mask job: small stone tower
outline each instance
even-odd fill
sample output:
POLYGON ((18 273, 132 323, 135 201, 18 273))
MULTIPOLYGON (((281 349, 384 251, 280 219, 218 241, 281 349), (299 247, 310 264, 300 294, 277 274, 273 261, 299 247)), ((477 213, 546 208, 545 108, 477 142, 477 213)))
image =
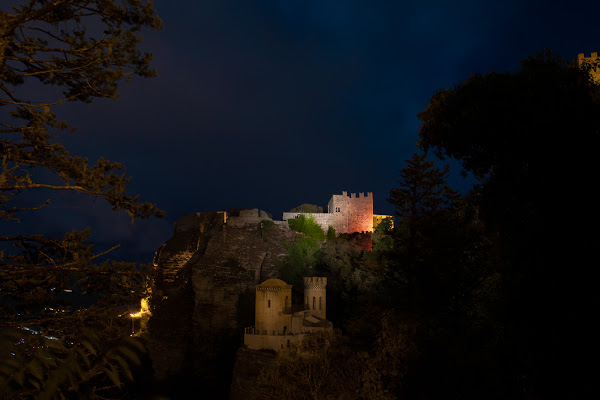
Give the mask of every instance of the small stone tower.
POLYGON ((585 57, 584 53, 579 53, 577 59, 575 60, 577 68, 582 68, 586 64, 588 64, 590 68, 590 74, 591 78, 596 84, 600 84, 600 67, 598 64, 600 63, 600 59, 597 52, 592 52, 590 57, 585 57))
POLYGON ((292 286, 279 279, 270 279, 256 286, 255 313, 255 324, 256 330, 263 334, 282 334, 290 329, 288 319, 284 314, 291 306, 292 291, 291 290, 292 286))
POLYGON ((326 319, 326 293, 327 277, 304 277, 304 294, 305 306, 311 316, 312 315, 322 319, 326 319))

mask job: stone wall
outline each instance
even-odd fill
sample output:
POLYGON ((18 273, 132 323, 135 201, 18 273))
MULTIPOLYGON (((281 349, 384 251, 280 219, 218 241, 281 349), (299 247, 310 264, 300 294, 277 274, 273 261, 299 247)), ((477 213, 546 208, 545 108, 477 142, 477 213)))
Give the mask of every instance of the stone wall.
POLYGON ((338 229, 336 228, 339 224, 336 214, 324 213, 300 213, 284 212, 282 219, 285 221, 296 218, 300 215, 303 215, 308 218, 308 217, 313 216, 315 220, 321 227, 326 234, 330 225, 335 228, 338 233, 338 229))
POLYGON ((226 223, 229 226, 238 227, 242 227, 249 224, 257 224, 264 220, 273 220, 265 211, 254 208, 254 209, 241 210, 239 216, 231 217, 227 218, 226 223))
MULTIPOLYGON (((244 338, 244 342, 247 347, 251 349, 264 349, 273 350, 278 352, 288 348, 291 346, 299 346, 306 333, 284 334, 280 333, 274 335, 272 331, 267 334, 245 333, 244 338)), ((248 332, 252 332, 250 329, 248 332)))
POLYGON ((348 203, 350 199, 347 195, 347 192, 343 191, 341 195, 332 195, 332 196, 328 204, 328 212, 335 216, 335 224, 332 225, 337 233, 349 233, 348 226, 348 203))
POLYGON ((324 232, 328 231, 329 226, 333 227, 337 233, 373 232, 373 195, 370 191, 366 195, 363 193, 351 193, 349 197, 345 191, 340 195, 332 195, 328 205, 328 213, 298 213, 284 212, 282 220, 286 221, 290 219, 295 218, 299 215, 311 216, 315 218, 316 222, 323 228, 324 232))
POLYGON ((285 309, 290 307, 292 298, 292 285, 264 287, 265 283, 256 286, 255 301, 255 325, 258 330, 274 331, 278 331, 282 332, 291 328, 291 322, 290 315, 284 313, 285 309))
POLYGON ((597 52, 592 52, 590 57, 585 57, 583 53, 579 53, 576 62, 578 68, 581 68, 585 64, 592 64, 593 66, 592 67, 590 72, 593 79, 595 83, 600 84, 600 67, 597 63, 600 63, 600 59, 597 52), (593 65, 593 63, 597 64, 593 65))
POLYGON ((326 293, 327 277, 304 277, 304 302, 309 311, 309 314, 316 316, 322 319, 326 319, 326 293))
POLYGON ((365 195, 364 193, 351 193, 348 203, 348 215, 347 219, 348 221, 348 229, 347 233, 358 232, 373 232, 373 194, 370 192, 365 195))

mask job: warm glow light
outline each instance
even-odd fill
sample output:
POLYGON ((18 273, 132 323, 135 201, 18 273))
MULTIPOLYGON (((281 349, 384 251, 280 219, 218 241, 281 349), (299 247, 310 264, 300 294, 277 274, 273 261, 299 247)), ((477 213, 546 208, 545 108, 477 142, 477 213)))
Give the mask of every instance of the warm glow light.
POLYGON ((135 313, 130 313, 131 318, 140 318, 145 315, 150 315, 149 304, 148 298, 142 298, 140 302, 140 311, 139 311, 135 313))

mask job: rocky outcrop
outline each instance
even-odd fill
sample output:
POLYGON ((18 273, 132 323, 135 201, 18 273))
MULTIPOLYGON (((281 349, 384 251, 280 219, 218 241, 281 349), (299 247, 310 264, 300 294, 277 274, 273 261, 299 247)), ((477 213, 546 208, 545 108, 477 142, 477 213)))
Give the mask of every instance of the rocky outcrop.
POLYGON ((265 367, 271 365, 275 362, 277 356, 274 351, 264 350, 254 350, 242 347, 237 350, 231 385, 230 400, 243 400, 248 398, 248 393, 251 389, 256 379, 260 375, 260 371, 265 367))
POLYGON ((194 385, 203 387, 204 393, 226 393, 229 386, 236 351, 243 341, 243 327, 252 324, 254 313, 254 285, 278 275, 277 265, 287 254, 281 242, 293 238, 293 233, 285 226, 256 222, 232 225, 224 223, 224 213, 200 213, 185 216, 176 222, 174 235, 158 250, 155 260, 157 272, 153 288, 153 314, 148 324, 150 340, 149 351, 155 376, 159 380, 166 380, 182 374, 192 377, 194 385))

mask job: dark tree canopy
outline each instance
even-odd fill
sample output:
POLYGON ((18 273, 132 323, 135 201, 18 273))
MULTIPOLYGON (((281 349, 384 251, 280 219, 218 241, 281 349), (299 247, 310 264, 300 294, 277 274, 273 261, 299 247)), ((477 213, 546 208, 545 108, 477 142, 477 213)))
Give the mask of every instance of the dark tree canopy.
POLYGON ((449 173, 449 165, 446 165, 443 170, 435 166, 434 161, 428 161, 426 154, 413 153, 411 160, 407 160, 407 166, 400 171, 401 178, 400 187, 391 190, 389 201, 396 206, 396 214, 402 218, 418 218, 433 217, 454 204, 460 197, 456 191, 449 187, 446 183, 447 177, 449 173))
POLYGON ((464 169, 480 177, 500 169, 538 167, 530 162, 556 162, 556 151, 580 148, 591 140, 600 123, 597 98, 586 71, 578 69, 555 54, 547 52, 523 60, 521 70, 515 73, 499 73, 491 72, 485 75, 476 74, 453 88, 440 90, 432 98, 425 110, 418 115, 422 123, 419 131, 420 143, 424 150, 434 148, 439 156, 450 156, 462 161, 464 169))
POLYGON ((594 160, 597 156, 593 143, 600 132, 600 98, 597 86, 592 85, 586 70, 579 70, 550 51, 522 60, 521 70, 515 73, 489 73, 485 75, 475 75, 452 89, 444 89, 435 94, 424 111, 418 114, 422 124, 419 134, 422 149, 434 149, 437 155, 453 157, 461 161, 464 169, 482 180, 489 195, 487 199, 495 204, 492 208, 504 208, 505 212, 488 214, 488 222, 502 226, 519 223, 514 216, 528 214, 528 218, 548 218, 536 214, 535 207, 553 208, 556 216, 564 210, 565 201, 570 202, 576 196, 581 205, 591 206, 593 188, 587 180, 589 172, 597 168, 594 160))
POLYGON ((118 82, 135 74, 145 77, 155 76, 155 71, 150 66, 151 55, 140 51, 137 46, 141 40, 140 30, 144 27, 157 30, 162 24, 149 3, 144 5, 140 0, 118 2, 110 0, 54 1, 20 1, 15 7, 0 9, 0 109, 4 115, 0 121, 0 147, 2 154, 2 170, 0 176, 0 219, 17 219, 20 212, 30 210, 10 203, 15 195, 24 191, 45 189, 83 193, 103 198, 112 204, 114 210, 125 210, 133 217, 146 217, 159 213, 151 203, 139 203, 137 197, 124 194, 128 180, 121 165, 101 158, 95 165, 89 165, 87 159, 70 155, 68 151, 54 139, 57 130, 69 128, 53 110, 58 104, 70 101, 90 102, 96 98, 117 98, 118 82), (51 172, 42 177, 41 171, 51 172))
POLYGON ((424 150, 433 149, 440 156, 451 156, 461 161, 465 172, 473 173, 480 181, 472 198, 489 237, 493 237, 498 261, 502 298, 496 309, 497 324, 502 327, 502 354, 496 362, 509 364, 515 387, 542 396, 582 392, 593 379, 588 372, 579 368, 558 372, 555 365, 578 365, 577 354, 584 354, 592 338, 586 330, 572 330, 587 319, 592 307, 589 260, 594 258, 599 241, 597 230, 598 217, 595 188, 598 155, 595 144, 600 134, 600 99, 598 86, 591 80, 587 70, 579 68, 548 51, 522 61, 520 70, 513 73, 491 73, 473 76, 463 83, 436 93, 421 114, 420 145, 424 150), (566 350, 565 343, 574 345, 566 350))
POLYGON ((36 233, 20 232, 14 223, 26 215, 50 211, 48 205, 59 202, 63 193, 69 193, 79 202, 100 198, 108 202, 114 210, 127 212, 132 219, 163 215, 156 206, 126 192, 128 180, 123 165, 101 158, 92 164, 85 158, 71 155, 59 140, 61 130, 75 130, 58 116, 61 103, 76 101, 89 103, 98 98, 118 98, 118 84, 134 76, 151 77, 156 75, 150 64, 152 55, 139 50, 142 29, 160 29, 162 23, 149 1, 137 0, 18 0, 0 5, 0 225, 0 331, 7 332, 6 327, 33 327, 44 335, 35 336, 35 340, 47 343, 11 351, 12 358, 4 359, 7 342, 1 337, 2 361, 1 387, 18 391, 7 395, 19 398, 42 392, 48 397, 78 394, 93 397, 96 383, 105 388, 120 387, 120 370, 130 374, 127 363, 138 359, 129 349, 117 356, 109 350, 101 354, 113 340, 124 333, 124 306, 135 304, 145 292, 144 275, 135 263, 93 262, 98 257, 92 245, 86 243, 90 230, 67 232, 60 236, 50 227, 39 225, 36 233), (55 345, 48 335, 61 339, 55 345), (70 348, 66 343, 85 345, 70 348), (129 354, 129 361, 123 360, 123 354, 129 354), (37 204, 22 203, 24 198, 37 204), (95 305, 90 307, 90 298, 95 300, 95 305))
MULTIPOLYGON (((126 194, 126 185, 130 179, 124 174, 122 165, 101 158, 91 166, 87 159, 71 155, 56 139, 56 132, 70 127, 52 110, 59 104, 68 101, 90 102, 96 98, 117 98, 118 83, 134 74, 147 77, 156 75, 150 64, 151 55, 140 51, 137 46, 141 40, 140 30, 144 28, 159 29, 162 24, 149 3, 133 0, 118 2, 110 0, 54 1, 19 1, 13 7, 0 9, 0 110, 3 114, 0 124, 0 145, 2 160, 0 175, 0 220, 18 220, 23 213, 34 212, 53 202, 52 192, 69 192, 102 198, 109 202, 115 211, 126 210, 132 218, 163 215, 154 204, 139 202, 138 197, 126 194), (42 192, 48 197, 35 206, 20 206, 22 194, 42 192)), ((49 238, 42 231, 33 235, 18 233, 0 235, 0 241, 7 245, 0 254, 3 284, 14 285, 13 275, 75 269, 94 259, 91 245, 82 245, 89 232, 71 232, 60 238, 49 238)), ((4 296, 18 291, 5 288, 4 296)))

